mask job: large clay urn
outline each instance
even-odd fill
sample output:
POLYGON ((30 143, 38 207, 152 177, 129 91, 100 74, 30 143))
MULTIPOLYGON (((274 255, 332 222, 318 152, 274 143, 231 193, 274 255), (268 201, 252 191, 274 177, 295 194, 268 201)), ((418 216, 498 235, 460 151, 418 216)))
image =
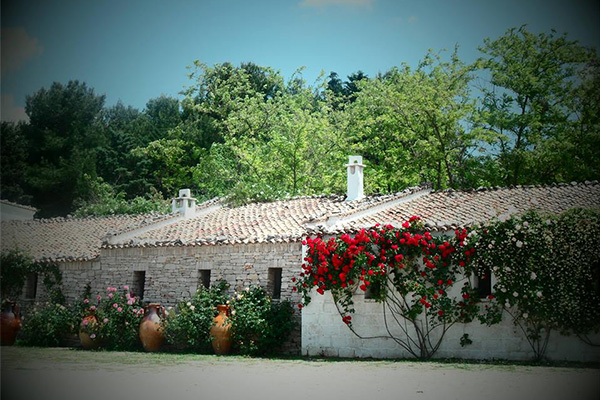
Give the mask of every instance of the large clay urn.
POLYGON ((90 330, 95 330, 94 328, 98 327, 98 320, 95 314, 95 310, 89 310, 88 315, 83 318, 80 324, 79 337, 81 344, 84 349, 96 349, 99 345, 99 338, 96 337, 94 333, 89 333, 90 330))
POLYGON ((1 320, 1 346, 10 346, 14 344, 17 335, 21 327, 21 320, 18 305, 13 301, 8 300, 2 303, 1 320))
POLYGON ((229 305, 218 305, 217 307, 218 315, 213 320, 213 324, 210 330, 210 333, 212 337, 212 347, 216 355, 224 355, 229 353, 232 343, 231 334, 231 324, 228 320, 229 305))
POLYGON ((157 303, 151 303, 145 307, 145 315, 140 325, 139 332, 140 339, 145 350, 149 352, 155 352, 159 351, 165 338, 162 326, 161 325, 161 318, 165 317, 164 307, 157 303))

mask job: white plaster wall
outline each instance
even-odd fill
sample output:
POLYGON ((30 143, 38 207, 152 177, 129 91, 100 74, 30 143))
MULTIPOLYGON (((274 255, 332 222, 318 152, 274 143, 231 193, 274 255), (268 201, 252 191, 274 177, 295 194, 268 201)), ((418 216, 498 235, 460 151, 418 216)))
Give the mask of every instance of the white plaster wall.
POLYGON ((36 211, 28 208, 25 208, 4 203, 0 203, 0 220, 4 221, 17 220, 33 220, 36 211))
MULTIPOLYGON (((354 335, 342 321, 330 293, 320 295, 313 291, 311 303, 303 308, 302 317, 302 354, 313 356, 355 357, 362 358, 407 358, 412 356, 392 339, 384 338, 361 339, 354 335)), ((496 359, 527 360, 533 359, 533 352, 519 328, 513 325, 511 318, 507 316, 500 324, 489 327, 478 322, 454 325, 447 333, 441 347, 433 358, 496 359), (460 347, 460 337, 467 332, 473 343, 464 347, 460 347)), ((565 337, 553 331, 545 356, 551 360, 600 361, 600 348, 587 345, 575 337, 565 337)), ((383 319, 382 305, 372 300, 365 300, 363 293, 356 293, 354 299, 356 313, 352 315, 353 329, 361 336, 366 337, 386 335, 383 319)), ((600 343, 600 335, 596 335, 595 341, 600 343)))

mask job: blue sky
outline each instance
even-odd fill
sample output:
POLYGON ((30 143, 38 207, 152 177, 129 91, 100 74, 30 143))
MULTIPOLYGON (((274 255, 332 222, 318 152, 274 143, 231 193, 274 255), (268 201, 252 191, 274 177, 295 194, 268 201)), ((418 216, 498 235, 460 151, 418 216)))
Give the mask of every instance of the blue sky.
POLYGON ((477 49, 486 37, 496 38, 512 27, 528 24, 530 30, 537 33, 555 28, 559 33, 568 32, 570 38, 600 49, 600 1, 510 0, 494 1, 478 0, 412 0, 270 0, 266 1, 220 0, 193 1, 115 0, 77 1, 65 0, 2 0, 2 64, 1 87, 3 121, 24 118, 25 96, 57 81, 63 83, 73 79, 84 81, 99 94, 105 94, 107 106, 119 101, 142 110, 148 100, 163 94, 175 96, 189 83, 186 67, 197 60, 210 65, 229 61, 236 64, 247 61, 274 68, 289 78, 298 67, 305 66, 304 76, 310 84, 322 72, 336 71, 342 78, 360 69, 370 76, 405 62, 413 66, 431 49, 451 49, 459 43, 461 59, 472 62, 478 55, 477 49))

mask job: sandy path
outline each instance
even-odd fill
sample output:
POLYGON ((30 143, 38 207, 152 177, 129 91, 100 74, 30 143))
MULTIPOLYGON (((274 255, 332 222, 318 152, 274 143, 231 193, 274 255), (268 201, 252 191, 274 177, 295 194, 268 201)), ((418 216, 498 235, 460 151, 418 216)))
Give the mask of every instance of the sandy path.
POLYGON ((158 362, 152 359, 137 361, 133 364, 114 362, 93 363, 93 355, 85 354, 85 361, 53 360, 49 359, 19 360, 6 356, 3 348, 2 379, 2 400, 35 399, 63 400, 156 399, 280 399, 285 400, 304 399, 359 399, 363 400, 384 399, 483 399, 487 400, 544 399, 600 399, 600 370, 538 367, 516 367, 429 363, 357 362, 323 362, 258 360, 234 358, 208 358, 200 360, 158 362))

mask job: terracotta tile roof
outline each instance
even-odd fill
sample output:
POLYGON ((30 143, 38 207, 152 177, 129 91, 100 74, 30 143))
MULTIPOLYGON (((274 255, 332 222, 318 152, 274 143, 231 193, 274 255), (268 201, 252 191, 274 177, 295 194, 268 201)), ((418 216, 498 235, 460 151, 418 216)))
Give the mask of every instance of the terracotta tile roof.
POLYGON ((532 209, 548 213, 560 213, 572 208, 581 207, 587 208, 594 207, 600 207, 600 184, 596 181, 583 183, 557 184, 546 186, 518 186, 510 188, 484 188, 468 191, 459 191, 447 190, 429 193, 404 204, 384 210, 354 221, 348 226, 341 226, 341 230, 356 229, 363 227, 370 227, 377 223, 397 226, 414 215, 420 216, 430 229, 441 231, 478 224, 503 215, 520 214, 532 209))
POLYGON ((214 200, 198 205, 196 217, 185 219, 171 215, 122 216, 106 218, 62 219, 2 222, 2 250, 18 247, 28 252, 38 260, 88 260, 97 257, 101 246, 105 248, 210 245, 239 243, 292 242, 301 240, 308 234, 349 232, 380 223, 398 225, 413 215, 421 216, 430 229, 442 231, 479 223, 503 215, 521 213, 533 208, 546 212, 557 213, 576 207, 600 207, 600 184, 593 182, 540 186, 519 186, 512 188, 483 188, 467 191, 444 191, 432 192, 425 188, 412 188, 392 195, 370 196, 358 201, 347 202, 341 196, 325 196, 303 197, 267 203, 254 203, 239 207, 213 207, 220 201, 214 200))
POLYGON ((116 244, 103 244, 107 248, 122 247, 191 245, 205 245, 243 243, 286 242, 301 240, 308 232, 306 224, 315 221, 323 220, 332 215, 345 215, 349 213, 382 204, 405 194, 404 192, 392 195, 369 196, 361 200, 346 201, 340 196, 324 196, 302 197, 268 203, 255 203, 233 208, 224 206, 218 210, 196 217, 179 221, 159 229, 148 231, 124 242, 116 241, 116 244))
POLYGON ((99 255, 101 243, 104 238, 116 232, 154 223, 169 216, 153 214, 132 216, 118 216, 102 218, 64 218, 42 219, 23 221, 2 221, 0 231, 0 249, 5 252, 14 249, 20 249, 39 261, 82 261, 94 259, 99 255))

